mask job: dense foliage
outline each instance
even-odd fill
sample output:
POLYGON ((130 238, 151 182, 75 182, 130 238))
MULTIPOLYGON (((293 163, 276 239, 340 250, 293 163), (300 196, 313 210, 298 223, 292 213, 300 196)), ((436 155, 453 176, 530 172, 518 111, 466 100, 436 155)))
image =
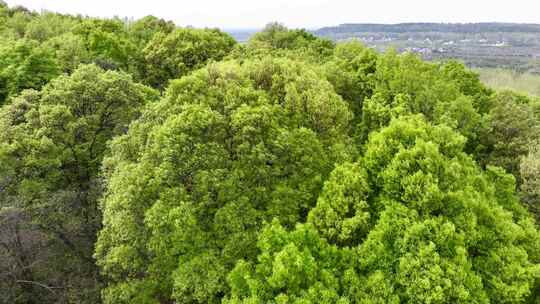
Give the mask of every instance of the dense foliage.
POLYGON ((6 249, 0 269, 8 274, 9 279, 0 284, 7 302, 28 303, 50 297, 49 290, 28 284, 36 281, 63 288, 64 296, 57 301, 68 301, 67 297, 77 302, 98 297, 100 280, 92 258, 93 245, 101 225, 101 218, 97 203, 100 193, 99 170, 108 140, 123 132, 129 122, 138 116, 143 105, 158 96, 153 90, 142 85, 134 83, 129 75, 112 71, 106 72, 95 66, 80 66, 71 76, 62 76, 49 83, 40 91, 25 91, 0 110, 0 155, 2 175, 0 180, 1 224, 3 232, 14 234, 5 236, 6 249))
POLYGON ((145 81, 151 85, 158 88, 162 88, 167 85, 167 80, 178 78, 185 75, 190 71, 203 66, 210 60, 220 60, 227 55, 235 44, 234 40, 229 36, 217 30, 178 29, 166 34, 159 31, 146 46, 143 52, 145 63, 145 81))
POLYGON ((133 21, 69 16, 10 7, 0 2, 0 289, 0 303, 494 303, 538 303, 540 299, 540 103, 538 99, 509 91, 496 92, 482 85, 478 75, 457 62, 427 63, 415 56, 391 51, 381 54, 355 41, 335 44, 303 30, 290 30, 274 22, 241 46, 226 34, 214 29, 177 28, 173 23, 151 16, 133 21))
POLYGON ((354 163, 347 163, 337 166, 325 184, 316 206, 309 212, 307 224, 299 224, 290 233, 275 221, 261 232, 258 239, 259 257, 253 261, 240 261, 229 275, 232 291, 230 303, 349 303, 353 302, 372 303, 517 303, 525 301, 529 296, 537 274, 539 236, 533 222, 514 195, 512 178, 497 168, 488 168, 484 173, 476 166, 471 158, 462 152, 465 140, 446 126, 431 126, 418 117, 405 117, 395 120, 387 127, 370 137, 364 156, 354 163))

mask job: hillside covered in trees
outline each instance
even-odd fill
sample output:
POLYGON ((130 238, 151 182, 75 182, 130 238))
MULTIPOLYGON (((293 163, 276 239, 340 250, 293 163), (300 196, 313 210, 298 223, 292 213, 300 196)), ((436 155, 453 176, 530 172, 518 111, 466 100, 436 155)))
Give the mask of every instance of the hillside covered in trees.
POLYGON ((34 12, 0 3, 0 303, 492 303, 540 303, 540 99, 509 91, 495 92, 482 84, 477 74, 456 61, 429 63, 412 54, 380 53, 356 41, 335 43, 302 30, 293 30, 272 23, 243 45, 218 29, 177 28, 172 22, 150 16, 133 21, 34 12))

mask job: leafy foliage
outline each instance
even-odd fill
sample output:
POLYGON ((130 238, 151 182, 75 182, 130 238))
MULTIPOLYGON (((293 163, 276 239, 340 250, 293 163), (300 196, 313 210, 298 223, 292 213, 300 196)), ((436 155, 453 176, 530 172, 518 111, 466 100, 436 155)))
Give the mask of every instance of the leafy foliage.
POLYGON ((259 256, 252 262, 240 261, 229 276, 232 294, 229 303, 451 303, 523 302, 529 298, 537 275, 540 235, 513 192, 512 178, 493 167, 484 173, 463 152, 464 138, 447 127, 431 126, 418 117, 404 117, 395 120, 387 127, 370 137, 364 157, 354 164, 347 164, 337 167, 325 185, 316 206, 309 213, 308 224, 299 226, 289 233, 275 222, 259 234, 259 256), (330 205, 329 198, 336 198, 335 205, 330 205))
POLYGON ((0 46, 0 104, 5 103, 8 98, 16 95, 25 89, 39 89, 49 81, 59 75, 57 64, 51 49, 46 48, 31 40, 19 40, 15 42, 6 43, 0 46))
POLYGON ((484 160, 484 162, 502 167, 514 175, 519 179, 519 166, 520 158, 528 153, 529 143, 534 143, 540 141, 540 121, 535 114, 529 99, 525 96, 510 92, 501 92, 494 97, 492 107, 489 114, 489 134, 485 136, 484 140, 488 142, 486 146, 490 147, 484 160))
POLYGON ((523 182, 521 186, 521 193, 524 201, 530 209, 536 216, 538 221, 540 221, 540 143, 534 142, 530 145, 528 154, 522 158, 520 165, 520 173, 523 182))
POLYGON ((107 161, 109 189, 104 202, 104 227, 98 240, 96 255, 101 266, 115 283, 106 292, 105 301, 112 303, 128 303, 140 296, 140 291, 154 298, 173 298, 179 302, 217 303, 228 290, 225 278, 237 259, 255 257, 257 232, 263 221, 277 218, 291 226, 304 219, 309 208, 313 206, 322 183, 336 160, 350 157, 351 152, 346 149, 347 137, 342 136, 350 115, 345 104, 324 79, 308 67, 293 61, 268 59, 245 62, 241 66, 233 62, 213 65, 172 83, 162 101, 149 107, 140 122, 133 123, 127 136, 118 138, 112 146, 112 156, 107 161), (128 278, 144 272, 134 280, 128 278))
POLYGON ((482 85, 477 74, 458 62, 428 63, 413 55, 388 51, 382 55, 356 41, 335 44, 304 30, 288 29, 277 23, 270 24, 246 44, 238 44, 228 35, 216 29, 177 28, 172 22, 149 16, 137 20, 103 19, 29 11, 21 7, 12 7, 0 2, 0 242, 0 303, 177 303, 537 303, 540 299, 540 234, 536 220, 540 220, 539 149, 540 99, 511 92, 495 92, 482 85))
POLYGON ((195 69, 200 68, 210 60, 220 60, 227 55, 235 43, 232 37, 217 30, 178 29, 168 34, 160 32, 149 42, 144 50, 144 59, 146 63, 145 76, 145 81, 152 86, 159 88, 164 88, 167 84, 167 80, 178 78, 185 75, 190 71, 195 69))
MULTIPOLYGON (((129 75, 113 72, 106 72, 92 65, 81 67, 70 76, 55 79, 40 91, 27 91, 4 107, 0 113, 0 131, 2 170, 0 201, 0 208, 7 216, 6 223, 15 222, 18 228, 13 230, 13 234, 21 234, 26 230, 40 235, 27 242, 46 243, 45 253, 36 252, 36 258, 24 257, 26 247, 20 251, 10 250, 6 252, 8 259, 19 259, 21 263, 16 264, 14 271, 22 271, 24 281, 34 281, 38 278, 50 285, 68 290, 63 296, 93 302, 98 294, 99 278, 92 257, 93 242, 101 225, 101 217, 97 207, 97 200, 101 192, 98 176, 99 167, 106 149, 106 142, 114 136, 123 133, 129 122, 137 116, 142 105, 156 96, 149 88, 133 83, 129 75), (46 263, 50 269, 44 268, 39 263, 46 263), (48 252, 49 248, 57 248, 56 252, 48 252)), ((24 299, 41 298, 44 289, 28 294, 23 293, 24 299)), ((22 280, 15 275, 10 280, 22 280)), ((31 243, 25 246, 39 246, 31 243)), ((56 301, 65 301, 62 297, 56 301)), ((10 238, 19 237, 11 234, 10 238)))
POLYGON ((327 55, 331 52, 334 45, 330 40, 325 39, 321 39, 303 29, 297 30, 291 30, 279 23, 268 23, 264 29, 253 36, 249 42, 250 46, 254 48, 287 49, 291 50, 298 49, 310 49, 323 55, 327 55))

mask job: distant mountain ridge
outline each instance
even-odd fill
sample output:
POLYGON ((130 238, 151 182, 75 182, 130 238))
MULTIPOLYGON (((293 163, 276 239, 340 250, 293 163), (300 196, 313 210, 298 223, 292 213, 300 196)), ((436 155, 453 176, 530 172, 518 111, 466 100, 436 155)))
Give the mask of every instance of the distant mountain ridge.
POLYGON ((387 24, 365 23, 347 23, 335 26, 324 27, 314 31, 315 34, 324 36, 329 34, 336 33, 365 32, 380 32, 395 33, 418 32, 436 32, 459 33, 475 33, 498 32, 509 32, 540 33, 540 24, 505 23, 493 22, 487 22, 485 23, 409 23, 387 24))

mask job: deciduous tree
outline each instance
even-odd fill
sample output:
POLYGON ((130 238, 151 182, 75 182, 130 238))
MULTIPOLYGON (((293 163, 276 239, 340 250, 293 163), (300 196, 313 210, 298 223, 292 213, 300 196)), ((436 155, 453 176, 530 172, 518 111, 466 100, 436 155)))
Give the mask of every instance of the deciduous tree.
POLYGON ((38 303, 40 298, 61 302, 69 301, 95 303, 98 299, 101 282, 92 255, 96 235, 101 225, 101 215, 98 209, 98 200, 101 190, 98 172, 109 140, 116 135, 122 134, 131 120, 137 117, 142 106, 156 97, 156 92, 132 81, 130 75, 110 71, 106 72, 95 66, 89 65, 81 67, 70 76, 62 76, 54 80, 39 91, 25 91, 10 104, 3 107, 0 112, 0 200, 1 222, 9 228, 2 240, 20 239, 22 243, 15 247, 2 252, 2 276, 0 288, 5 291, 10 290, 7 286, 22 285, 14 289, 16 302, 38 303), (55 286, 51 295, 51 289, 42 286, 55 286), (14 264, 3 264, 8 262, 19 261, 14 264))

